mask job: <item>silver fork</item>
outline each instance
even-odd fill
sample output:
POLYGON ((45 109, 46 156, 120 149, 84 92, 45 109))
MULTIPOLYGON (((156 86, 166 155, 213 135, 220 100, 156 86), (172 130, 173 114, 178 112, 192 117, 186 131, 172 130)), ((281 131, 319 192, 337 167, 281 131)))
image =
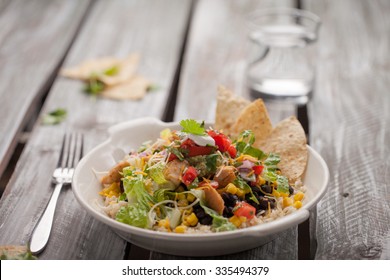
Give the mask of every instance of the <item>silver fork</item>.
POLYGON ((81 158, 83 153, 83 138, 82 134, 76 134, 65 134, 63 140, 60 155, 57 166, 53 174, 52 181, 55 186, 53 193, 45 210, 39 221, 34 229, 29 245, 30 251, 34 254, 38 254, 43 251, 49 239, 52 227, 57 201, 62 188, 65 185, 69 185, 72 179, 75 167, 78 162, 81 158))

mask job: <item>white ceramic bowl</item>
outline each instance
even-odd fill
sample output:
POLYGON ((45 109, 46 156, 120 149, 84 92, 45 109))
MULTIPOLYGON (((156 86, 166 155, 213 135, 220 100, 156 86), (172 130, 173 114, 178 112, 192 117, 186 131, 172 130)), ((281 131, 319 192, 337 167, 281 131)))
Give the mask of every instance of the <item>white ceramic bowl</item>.
POLYGON ((94 217, 112 228, 119 236, 132 243, 150 250, 176 255, 193 256, 206 256, 227 254, 241 251, 260 246, 274 239, 278 233, 291 227, 295 226, 309 218, 309 210, 318 203, 326 191, 329 175, 327 165, 318 153, 308 146, 309 153, 308 162, 304 183, 307 187, 304 206, 295 212, 279 219, 268 223, 234 231, 217 233, 193 234, 181 234, 158 232, 135 227, 118 222, 110 218, 99 208, 98 204, 103 205, 103 200, 98 193, 101 189, 101 185, 92 170, 107 171, 127 153, 132 149, 137 149, 144 141, 157 139, 161 130, 167 128, 180 129, 179 123, 165 123, 153 118, 142 118, 116 125, 109 129, 110 138, 92 150, 80 161, 75 171, 73 179, 73 191, 80 204, 94 217))

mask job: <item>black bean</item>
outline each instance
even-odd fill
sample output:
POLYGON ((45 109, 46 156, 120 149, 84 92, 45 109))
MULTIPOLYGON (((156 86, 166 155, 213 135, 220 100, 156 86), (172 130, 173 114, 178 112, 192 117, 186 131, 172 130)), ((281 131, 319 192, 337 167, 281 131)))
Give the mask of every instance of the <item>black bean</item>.
POLYGON ((262 185, 261 187, 262 191, 268 194, 272 194, 273 189, 272 186, 268 185, 262 185))
POLYGON ((258 201, 260 202, 259 205, 260 209, 265 210, 269 209, 268 208, 268 204, 270 204, 270 208, 273 209, 275 206, 275 200, 273 199, 266 198, 262 198, 258 201))
POLYGON ((200 223, 204 225, 211 225, 212 223, 212 217, 209 215, 206 216, 199 220, 200 223))
POLYGON ((198 219, 201 219, 206 216, 206 213, 203 211, 197 211, 195 212, 194 210, 194 212, 198 219))
POLYGON ((238 199, 239 198, 235 195, 228 193, 225 192, 221 194, 221 196, 225 203, 225 205, 230 206, 235 206, 236 202, 237 204, 238 199))
POLYGON ((289 186, 289 191, 290 195, 294 194, 295 191, 293 187, 291 186, 289 186))
POLYGON ((223 216, 229 218, 232 216, 233 216, 233 209, 234 207, 229 206, 225 206, 223 213, 223 216))

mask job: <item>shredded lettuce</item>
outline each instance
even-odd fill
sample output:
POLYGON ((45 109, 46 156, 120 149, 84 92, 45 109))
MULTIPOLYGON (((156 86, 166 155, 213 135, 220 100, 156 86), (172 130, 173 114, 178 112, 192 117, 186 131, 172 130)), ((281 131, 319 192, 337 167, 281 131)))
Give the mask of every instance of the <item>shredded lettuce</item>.
POLYGON ((280 156, 278 154, 270 153, 266 159, 265 158, 264 165, 266 165, 268 169, 269 170, 275 170, 277 169, 277 165, 280 161, 280 156))
POLYGON ((276 183, 277 181, 277 190, 278 192, 289 193, 289 186, 288 179, 284 176, 278 175, 277 178, 276 183))
POLYGON ((120 208, 116 215, 116 220, 123 223, 142 228, 148 228, 150 227, 148 219, 148 210, 143 206, 138 203, 134 203, 136 204, 129 204, 120 208))
POLYGON ((164 162, 160 162, 148 168, 149 174, 153 181, 160 185, 164 184, 168 182, 164 176, 163 172, 165 168, 166 164, 164 162))
POLYGON ((276 189, 278 192, 289 193, 289 185, 288 180, 285 176, 279 175, 272 170, 268 170, 265 172, 263 172, 263 178, 267 181, 272 182, 276 182, 277 184, 277 189, 276 189))
POLYGON ((144 181, 142 175, 139 175, 135 177, 128 176, 123 179, 124 188, 129 204, 126 206, 121 207, 116 216, 116 220, 127 224, 143 228, 147 228, 151 227, 148 217, 148 212, 155 201, 153 197, 146 190, 144 181))

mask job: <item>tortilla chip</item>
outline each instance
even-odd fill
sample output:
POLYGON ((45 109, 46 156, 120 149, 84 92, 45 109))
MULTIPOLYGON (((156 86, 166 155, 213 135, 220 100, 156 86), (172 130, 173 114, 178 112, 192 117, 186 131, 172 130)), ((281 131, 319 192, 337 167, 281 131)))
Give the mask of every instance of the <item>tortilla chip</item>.
POLYGON ((303 175, 305 171, 308 157, 308 153, 306 143, 306 136, 304 130, 296 117, 292 116, 278 123, 263 145, 258 146, 267 153, 272 152, 280 155, 281 161, 278 166, 281 170, 282 174, 288 178, 290 183, 293 183, 303 175))
POLYGON ((139 54, 132 54, 124 59, 120 59, 109 57, 105 57, 97 59, 91 60, 86 61, 77 66, 70 68, 64 69, 61 71, 61 75, 70 78, 74 79, 89 80, 93 74, 96 76, 98 80, 109 86, 117 85, 130 79, 135 73, 138 66, 139 58, 139 54), (114 75, 108 75, 104 74, 104 72, 114 67, 118 67, 118 72, 114 75))
POLYGON ((119 72, 115 75, 110 76, 108 75, 104 75, 98 78, 102 81, 102 82, 108 86, 111 86, 120 84, 125 82, 135 75, 139 62, 139 55, 137 54, 133 54, 120 61, 118 68, 119 68, 119 72))
POLYGON ((258 146, 265 142, 268 137, 272 131, 272 124, 269 117, 268 113, 263 101, 260 99, 258 99, 246 106, 239 116, 236 122, 233 127, 232 131, 233 137, 237 137, 239 133, 245 130, 250 130, 253 132, 256 139, 254 146, 258 146))
POLYGON ((149 80, 139 75, 137 75, 132 78, 118 85, 110 87, 106 89, 102 92, 101 96, 107 98, 119 100, 138 100, 143 98, 147 92, 149 87, 151 84, 149 80))
POLYGON ((228 135, 232 134, 232 128, 241 112, 250 102, 242 97, 236 96, 230 91, 222 86, 218 87, 217 101, 216 114, 215 125, 215 129, 221 130, 228 135))

